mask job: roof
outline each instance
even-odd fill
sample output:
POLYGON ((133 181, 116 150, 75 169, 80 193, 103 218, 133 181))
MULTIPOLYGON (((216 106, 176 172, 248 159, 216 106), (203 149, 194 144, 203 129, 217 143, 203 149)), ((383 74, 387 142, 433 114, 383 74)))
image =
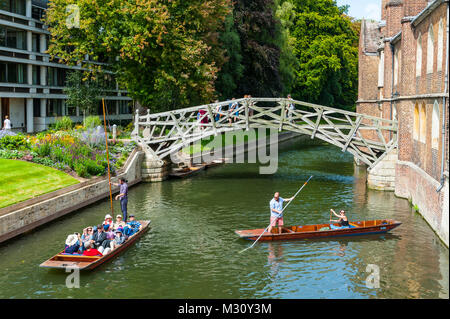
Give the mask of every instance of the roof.
POLYGON ((427 7, 426 7, 412 20, 411 24, 415 27, 421 22, 438 7, 443 3, 447 2, 444 0, 435 0, 429 3, 428 3, 427 7))

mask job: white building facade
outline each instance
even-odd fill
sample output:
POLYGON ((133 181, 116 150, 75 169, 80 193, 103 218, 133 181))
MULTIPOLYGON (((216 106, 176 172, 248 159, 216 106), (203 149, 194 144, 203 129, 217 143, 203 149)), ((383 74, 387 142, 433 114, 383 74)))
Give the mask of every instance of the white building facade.
MULTIPOLYGON (((75 122, 81 122, 83 117, 82 111, 77 107, 68 107, 65 102, 67 98, 63 91, 68 73, 75 68, 50 61, 50 56, 45 53, 48 47, 50 34, 41 20, 47 7, 47 0, 0 0, 0 117, 3 121, 6 115, 10 118, 13 130, 31 133, 44 130, 59 117, 68 116, 75 122)), ((108 110, 109 120, 126 122, 132 120, 133 101, 124 90, 120 90, 115 80, 110 82, 104 97, 108 110)), ((99 105, 99 114, 101 114, 101 105, 99 105)))

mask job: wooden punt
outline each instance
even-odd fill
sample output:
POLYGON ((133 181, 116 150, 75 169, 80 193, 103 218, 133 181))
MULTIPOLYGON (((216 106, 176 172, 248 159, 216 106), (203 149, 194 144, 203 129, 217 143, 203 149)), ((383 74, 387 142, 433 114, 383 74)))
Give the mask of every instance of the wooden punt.
POLYGON ((127 239, 124 243, 113 250, 109 254, 102 256, 88 256, 70 255, 62 254, 64 250, 49 259, 41 264, 40 263, 40 267, 47 268, 60 269, 64 269, 69 268, 83 270, 91 270, 110 260, 128 248, 147 231, 150 227, 151 220, 144 221, 138 221, 142 224, 142 229, 138 232, 127 239))
POLYGON ((195 174, 205 169, 206 168, 206 164, 201 164, 203 165, 194 166, 186 168, 174 169, 169 175, 170 177, 177 178, 183 178, 194 175, 195 174))
MULTIPOLYGON (((278 227, 273 227, 272 233, 266 232, 261 236, 260 241, 267 241, 299 239, 316 238, 342 236, 376 234, 385 233, 401 225, 401 222, 390 219, 384 219, 382 220, 374 220, 350 222, 353 227, 351 228, 320 230, 326 227, 330 228, 330 223, 326 224, 302 225, 282 227, 282 232, 278 235, 278 227)), ((256 241, 265 229, 250 229, 248 230, 236 230, 235 233, 241 238, 256 241)), ((341 226, 337 223, 331 223, 335 226, 341 226)))
POLYGON ((221 165, 223 165, 224 164, 226 160, 225 158, 220 158, 222 159, 217 159, 212 161, 212 162, 206 164, 206 168, 210 168, 215 167, 221 165))

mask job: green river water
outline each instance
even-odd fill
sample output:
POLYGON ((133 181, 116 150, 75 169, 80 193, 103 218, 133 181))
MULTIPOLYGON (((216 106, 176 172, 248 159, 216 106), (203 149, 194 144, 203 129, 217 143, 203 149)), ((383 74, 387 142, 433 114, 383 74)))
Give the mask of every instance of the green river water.
MULTIPOLYGON (((352 156, 332 146, 302 146, 300 140, 291 140, 280 145, 279 169, 274 175, 259 175, 259 164, 229 164, 207 170, 192 178, 183 180, 172 180, 161 183, 143 184, 130 188, 128 209, 142 219, 152 219, 152 228, 135 245, 111 261, 90 272, 81 272, 80 288, 66 288, 66 272, 39 268, 38 265, 62 249, 67 235, 88 225, 98 224, 109 210, 109 201, 105 200, 80 210, 0 246, 0 298, 448 298, 449 282, 449 252, 422 217, 414 211, 407 200, 396 198, 393 193, 367 190, 365 180, 365 170, 354 166, 352 156), (234 230, 266 227, 269 221, 269 202, 276 191, 289 198, 310 175, 315 176, 286 211, 285 224, 311 224, 328 222, 330 208, 346 210, 350 220, 391 218, 401 221, 402 225, 389 234, 266 243, 257 243, 254 248, 238 254, 251 243, 240 239, 234 234, 234 230), (379 288, 367 286, 366 280, 370 273, 368 265, 377 265, 380 274, 379 288)), ((119 204, 115 201, 115 211, 119 210, 119 204)))

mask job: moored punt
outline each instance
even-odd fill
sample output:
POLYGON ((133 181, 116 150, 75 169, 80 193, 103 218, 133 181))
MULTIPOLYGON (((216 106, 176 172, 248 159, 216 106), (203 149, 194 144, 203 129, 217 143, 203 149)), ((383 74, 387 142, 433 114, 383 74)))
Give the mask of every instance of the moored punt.
MULTIPOLYGON (((401 222, 389 219, 385 219, 381 220, 374 220, 350 222, 351 228, 330 229, 330 223, 326 224, 302 225, 282 227, 282 232, 278 235, 278 227, 273 227, 272 233, 266 232, 261 236, 260 241, 289 240, 298 239, 317 238, 339 236, 361 235, 385 233, 401 225, 401 222)), ((252 229, 248 230, 236 230, 235 233, 240 237, 249 240, 257 240, 264 230, 265 229, 252 229)), ((339 223, 332 223, 332 225, 339 227, 339 223)))
POLYGON ((174 169, 169 175, 170 177, 177 178, 184 178, 190 176, 199 172, 205 169, 206 167, 206 165, 205 164, 201 164, 201 165, 189 167, 188 168, 174 169))
POLYGON ((225 157, 220 159, 216 159, 211 162, 206 164, 206 168, 210 168, 224 164, 226 161, 225 157))
POLYGON ((81 270, 89 270, 93 269, 110 260, 128 248, 149 229, 151 220, 146 220, 144 221, 138 221, 142 224, 142 229, 133 235, 128 238, 124 243, 118 246, 108 254, 103 256, 87 256, 68 254, 63 254, 64 250, 49 259, 41 264, 40 263, 40 267, 46 268, 63 269, 69 268, 73 268, 81 270))

